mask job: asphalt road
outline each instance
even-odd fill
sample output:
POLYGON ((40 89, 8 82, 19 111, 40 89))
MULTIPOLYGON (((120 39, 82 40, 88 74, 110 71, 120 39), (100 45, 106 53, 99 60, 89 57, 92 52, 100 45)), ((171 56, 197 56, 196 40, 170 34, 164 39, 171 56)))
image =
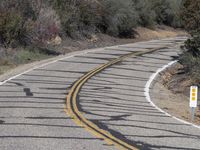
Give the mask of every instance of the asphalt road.
POLYGON ((124 45, 88 51, 76 55, 71 57, 64 58, 48 65, 33 70, 10 80, 0 86, 0 150, 95 150, 136 149, 164 149, 168 150, 175 149, 180 149, 195 150, 200 149, 200 129, 181 122, 160 112, 152 106, 147 100, 144 94, 144 88, 150 77, 159 68, 175 59, 180 50, 179 46, 183 42, 185 38, 180 37, 161 40, 157 40, 124 45), (148 51, 153 51, 150 53, 144 53, 148 51), (68 100, 65 99, 68 94, 68 100))

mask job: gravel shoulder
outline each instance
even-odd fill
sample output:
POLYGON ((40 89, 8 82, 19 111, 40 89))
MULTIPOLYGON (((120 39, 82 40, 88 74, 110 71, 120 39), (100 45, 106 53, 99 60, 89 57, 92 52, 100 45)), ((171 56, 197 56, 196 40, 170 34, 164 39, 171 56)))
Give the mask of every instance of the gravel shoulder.
MULTIPOLYGON (((181 74, 180 71, 182 67, 178 62, 177 64, 173 65, 169 68, 164 71, 156 78, 151 90, 151 98, 152 100, 158 107, 172 115, 178 118, 182 119, 186 121, 191 122, 191 110, 189 106, 189 88, 191 84, 190 80, 189 79, 185 74, 181 74)), ((197 125, 200 125, 200 108, 199 105, 196 109, 195 120, 193 123, 197 125)))

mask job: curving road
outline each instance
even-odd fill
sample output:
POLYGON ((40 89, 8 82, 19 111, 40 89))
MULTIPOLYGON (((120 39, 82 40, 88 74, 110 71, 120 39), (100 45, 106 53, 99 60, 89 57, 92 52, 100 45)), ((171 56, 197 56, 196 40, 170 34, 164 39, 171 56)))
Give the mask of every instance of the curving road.
POLYGON ((164 149, 168 150, 175 149, 180 149, 195 150, 200 149, 200 129, 194 127, 179 121, 159 111, 149 103, 144 93, 145 86, 149 80, 150 76, 163 66, 175 59, 180 50, 180 44, 186 39, 182 37, 150 41, 86 51, 64 58, 31 70, 7 81, 2 81, 0 87, 0 150, 46 150, 104 150, 127 149, 164 149))

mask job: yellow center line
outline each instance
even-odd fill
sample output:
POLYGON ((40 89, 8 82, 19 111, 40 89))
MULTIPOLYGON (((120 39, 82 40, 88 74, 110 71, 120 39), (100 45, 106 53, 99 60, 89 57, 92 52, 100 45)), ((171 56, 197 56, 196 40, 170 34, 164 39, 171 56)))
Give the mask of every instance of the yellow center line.
POLYGON ((96 74, 109 67, 112 65, 117 63, 123 60, 132 56, 136 57, 141 55, 153 52, 157 50, 163 49, 167 47, 159 47, 161 48, 152 49, 144 52, 134 52, 124 55, 123 55, 118 58, 114 59, 109 62, 102 65, 92 70, 86 74, 84 75, 77 81, 75 83, 72 87, 67 96, 66 106, 65 107, 65 111, 79 126, 83 127, 87 130, 93 134, 97 137, 105 140, 105 142, 111 145, 115 145, 118 148, 122 150, 138 150, 138 148, 136 148, 136 146, 131 145, 120 139, 114 136, 107 131, 98 127, 98 126, 89 120, 84 117, 82 113, 81 113, 77 104, 78 103, 77 98, 77 96, 80 91, 82 87, 87 81, 89 79, 96 74))

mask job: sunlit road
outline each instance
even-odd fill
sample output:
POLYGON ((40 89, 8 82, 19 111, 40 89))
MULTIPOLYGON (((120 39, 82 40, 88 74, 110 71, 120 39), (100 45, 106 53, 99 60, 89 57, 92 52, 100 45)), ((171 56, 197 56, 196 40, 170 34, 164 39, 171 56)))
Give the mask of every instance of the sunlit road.
POLYGON ((180 149, 195 150, 200 149, 200 129, 190 126, 165 115, 153 107, 147 100, 144 94, 144 88, 150 77, 154 73, 163 66, 174 60, 180 51, 180 44, 186 39, 180 37, 167 39, 150 41, 93 50, 82 52, 73 56, 62 59, 50 64, 33 70, 8 81, 0 86, 0 150, 102 150, 129 149, 164 149, 168 150, 175 149, 180 149), (149 53, 144 53, 148 51, 152 51, 149 53), (68 100, 65 99, 68 94, 68 100), (127 56, 122 59, 122 56, 127 56))

